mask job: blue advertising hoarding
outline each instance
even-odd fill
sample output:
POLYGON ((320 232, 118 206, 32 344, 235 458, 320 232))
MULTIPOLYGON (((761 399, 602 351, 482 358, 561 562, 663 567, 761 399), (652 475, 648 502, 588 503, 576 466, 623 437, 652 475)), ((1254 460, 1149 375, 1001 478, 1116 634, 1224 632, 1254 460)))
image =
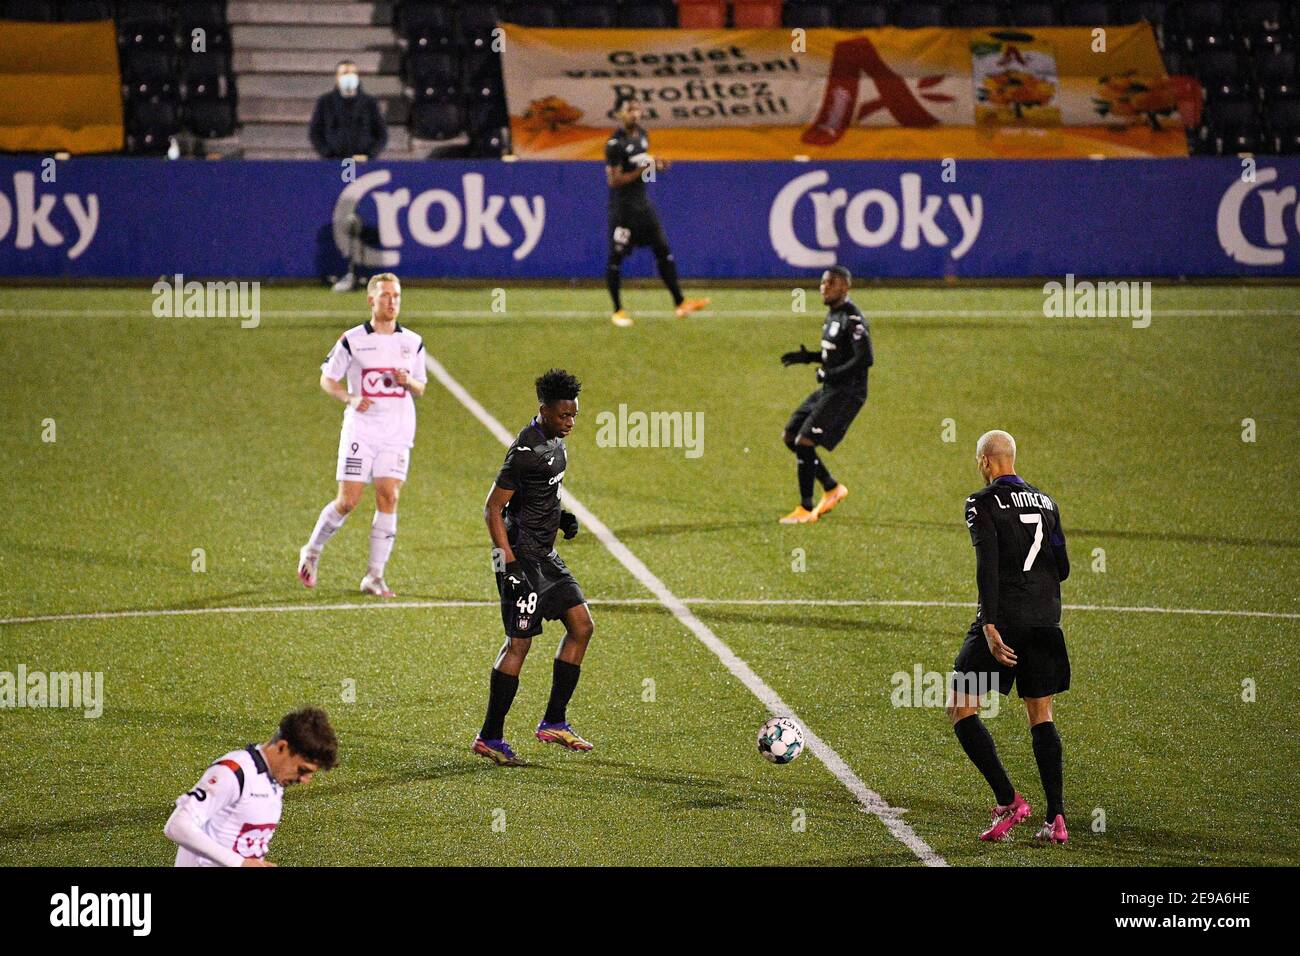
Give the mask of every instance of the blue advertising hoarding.
MULTIPOLYGON (((1035 276, 1300 276, 1300 157, 1260 157, 1252 162, 1237 159, 1046 161, 707 162, 675 164, 647 187, 668 233, 682 276, 693 278, 773 278, 805 276, 839 260, 866 278, 1009 278, 1035 276)), ((410 277, 593 278, 603 277, 608 245, 605 184, 601 164, 588 162, 443 161, 359 164, 351 175, 336 162, 211 162, 80 158, 57 162, 36 157, 0 160, 0 276, 57 278, 255 277, 312 278, 343 271, 346 215, 354 211, 364 224, 366 266, 410 277)), ((625 275, 652 275, 654 261, 647 250, 629 259, 625 275)))

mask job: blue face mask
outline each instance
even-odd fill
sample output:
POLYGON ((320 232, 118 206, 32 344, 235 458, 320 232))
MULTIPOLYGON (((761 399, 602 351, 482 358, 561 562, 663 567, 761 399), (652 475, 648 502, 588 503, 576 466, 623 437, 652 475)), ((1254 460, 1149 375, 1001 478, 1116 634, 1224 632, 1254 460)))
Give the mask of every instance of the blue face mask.
POLYGON ((357 74, 349 73, 339 77, 338 84, 340 91, 345 94, 351 94, 356 92, 359 87, 359 77, 357 74))

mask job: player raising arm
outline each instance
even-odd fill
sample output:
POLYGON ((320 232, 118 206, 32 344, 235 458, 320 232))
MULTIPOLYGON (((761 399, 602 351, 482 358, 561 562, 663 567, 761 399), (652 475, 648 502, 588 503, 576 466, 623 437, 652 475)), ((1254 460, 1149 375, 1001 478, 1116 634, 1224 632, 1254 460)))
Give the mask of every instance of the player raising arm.
POLYGON ((213 763, 190 791, 178 798, 163 833, 178 846, 176 867, 250 866, 274 866, 265 859, 272 837, 281 817, 284 788, 297 783, 308 783, 316 771, 332 769, 337 763, 337 738, 324 711, 308 707, 286 715, 269 742, 232 751, 213 763))
POLYGON ((533 637, 542 633, 542 620, 563 620, 566 631, 554 658, 552 688, 545 715, 534 733, 539 740, 579 751, 592 750, 592 745, 575 733, 567 720, 566 707, 576 687, 585 650, 594 631, 594 624, 582 590, 553 546, 558 530, 570 539, 579 531, 576 516, 561 509, 559 490, 567 469, 565 438, 573 428, 578 411, 579 381, 563 370, 551 369, 535 381, 539 413, 512 443, 485 504, 485 519, 493 545, 493 559, 506 639, 490 674, 489 701, 484 722, 472 750, 500 765, 513 766, 521 763, 504 738, 504 722, 519 685, 519 675, 533 637))
POLYGON ((979 611, 954 662, 953 686, 948 711, 958 741, 996 794, 992 825, 980 834, 980 840, 1000 841, 1033 811, 1027 801, 1013 788, 990 733, 978 714, 986 688, 1008 696, 1014 684, 1025 704, 1035 756, 1047 802, 1046 819, 1035 838, 1042 843, 1066 843, 1068 835, 1063 814, 1062 747, 1052 714, 1053 696, 1070 688, 1070 664, 1060 623, 1061 609, 1060 583, 1069 576, 1069 563, 1057 502, 1015 474, 1016 444, 1010 433, 996 429, 981 436, 977 444, 977 466, 987 486, 966 499, 966 520, 976 552, 979 611))
POLYGON ((819 364, 816 375, 819 386, 797 408, 786 425, 783 436, 785 444, 796 455, 800 506, 779 520, 783 524, 799 524, 815 522, 846 498, 849 490, 833 478, 817 453, 817 445, 829 451, 835 448, 866 401, 868 372, 875 359, 868 326, 862 312, 847 298, 852 278, 847 268, 836 264, 823 274, 819 290, 829 311, 823 325, 820 351, 810 351, 801 344, 800 349, 783 354, 782 365, 819 364), (815 479, 823 485, 824 493, 815 507, 812 500, 815 479))
POLYGON ((315 588, 320 553, 359 502, 366 485, 374 479, 376 511, 371 527, 368 567, 359 587, 362 592, 388 598, 395 596, 384 581, 384 571, 395 542, 398 498, 408 472, 416 425, 414 398, 422 396, 428 381, 422 337, 399 324, 401 286, 396 274, 385 273, 373 276, 366 287, 371 319, 342 333, 321 367, 320 388, 345 406, 336 469, 337 497, 323 508, 307 543, 300 550, 298 577, 307 588, 315 588))

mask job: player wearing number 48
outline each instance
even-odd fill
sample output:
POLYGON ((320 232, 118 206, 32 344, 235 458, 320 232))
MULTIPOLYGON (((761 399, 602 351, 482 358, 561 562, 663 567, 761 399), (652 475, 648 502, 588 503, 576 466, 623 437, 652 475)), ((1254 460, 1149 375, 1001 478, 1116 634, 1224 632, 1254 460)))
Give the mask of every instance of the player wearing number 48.
POLYGON ((500 765, 513 766, 522 763, 504 738, 504 722, 518 688, 520 672, 534 636, 542 632, 542 620, 562 620, 566 630, 553 663, 553 684, 546 712, 535 732, 537 739, 576 751, 591 751, 592 745, 572 731, 565 712, 580 677, 580 666, 595 627, 583 592, 554 547, 557 530, 568 540, 578 533, 577 517, 561 508, 560 487, 568 465, 564 438, 572 431, 578 411, 579 380, 561 369, 551 369, 535 381, 539 413, 512 443, 486 501, 485 518, 493 546, 493 556, 506 639, 491 672, 486 718, 472 750, 500 765))

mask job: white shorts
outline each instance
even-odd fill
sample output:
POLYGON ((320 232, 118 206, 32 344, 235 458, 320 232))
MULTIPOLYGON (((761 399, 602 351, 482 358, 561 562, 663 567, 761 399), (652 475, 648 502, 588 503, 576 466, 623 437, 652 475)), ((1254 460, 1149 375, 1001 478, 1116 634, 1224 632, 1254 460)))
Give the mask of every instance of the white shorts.
POLYGON ((400 445, 381 446, 377 448, 355 439, 349 440, 345 438, 340 442, 336 472, 336 481, 369 483, 375 478, 395 478, 404 481, 407 476, 411 449, 400 445))

